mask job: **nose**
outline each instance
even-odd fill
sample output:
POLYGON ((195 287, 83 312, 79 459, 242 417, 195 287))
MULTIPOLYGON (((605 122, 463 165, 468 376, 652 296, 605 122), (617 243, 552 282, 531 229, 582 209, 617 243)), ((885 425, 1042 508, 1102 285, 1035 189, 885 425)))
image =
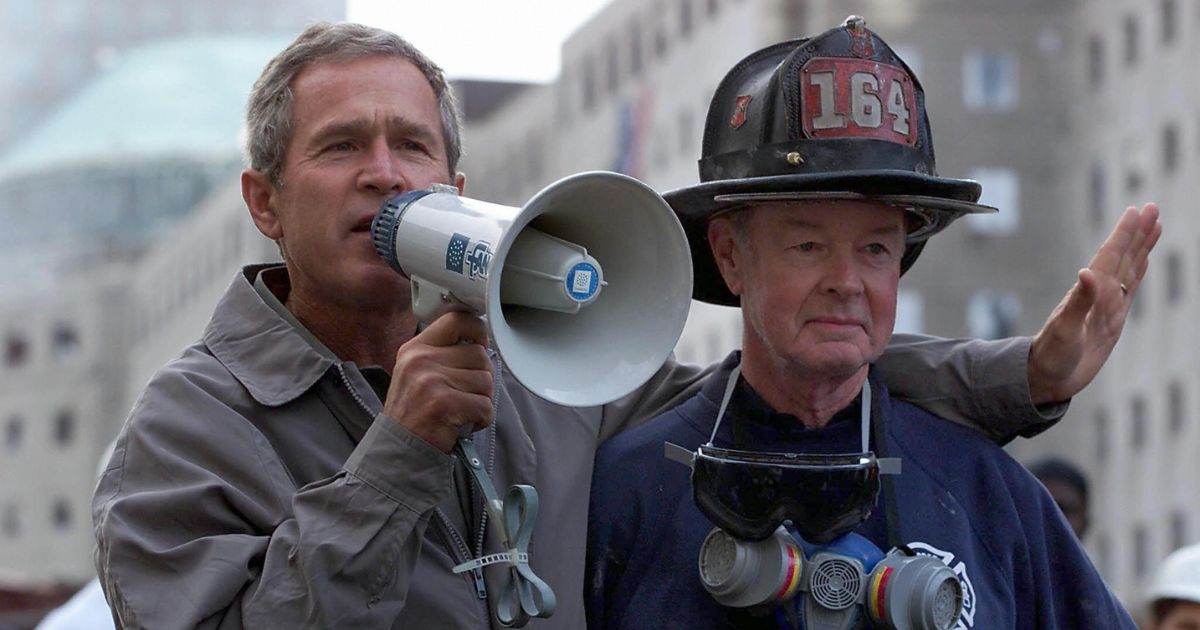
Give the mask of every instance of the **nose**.
POLYGON ((386 142, 378 141, 371 144, 365 152, 363 158, 364 162, 358 176, 358 186, 362 189, 389 196, 405 192, 408 188, 401 165, 400 161, 392 152, 386 142))
POLYGON ((826 259, 822 276, 821 291, 845 298, 862 294, 864 290, 863 282, 852 251, 845 249, 838 249, 830 254, 826 259))

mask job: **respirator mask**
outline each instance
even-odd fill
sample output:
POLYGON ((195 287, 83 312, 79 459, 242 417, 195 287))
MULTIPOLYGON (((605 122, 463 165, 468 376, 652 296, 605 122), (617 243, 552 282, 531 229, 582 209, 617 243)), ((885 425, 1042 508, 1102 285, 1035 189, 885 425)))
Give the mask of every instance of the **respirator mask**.
POLYGON ((699 555, 699 575, 704 586, 717 602, 727 607, 757 609, 777 616, 781 626, 816 629, 885 628, 900 630, 945 630, 956 624, 962 609, 962 585, 952 570, 936 558, 916 554, 902 545, 885 554, 866 538, 852 532, 870 516, 880 489, 880 474, 899 474, 899 460, 876 457, 868 448, 871 407, 870 383, 864 383, 861 401, 862 453, 821 455, 741 451, 712 445, 741 372, 735 368, 728 382, 710 441, 693 452, 668 442, 667 457, 691 466, 694 499, 699 508, 716 526, 704 539, 699 555))

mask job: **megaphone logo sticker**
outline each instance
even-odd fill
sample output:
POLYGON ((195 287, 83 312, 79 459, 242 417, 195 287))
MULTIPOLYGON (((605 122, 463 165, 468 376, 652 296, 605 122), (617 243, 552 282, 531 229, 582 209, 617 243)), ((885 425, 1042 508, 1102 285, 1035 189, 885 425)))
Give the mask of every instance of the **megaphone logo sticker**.
POLYGON ((579 302, 587 301, 596 293, 599 283, 599 275, 595 267, 587 263, 578 263, 571 270, 567 277, 567 288, 569 296, 579 302))
POLYGON ((472 280, 479 279, 486 279, 492 255, 490 244, 484 241, 478 241, 471 247, 469 237, 455 232, 451 237, 446 252, 446 270, 465 275, 472 280))

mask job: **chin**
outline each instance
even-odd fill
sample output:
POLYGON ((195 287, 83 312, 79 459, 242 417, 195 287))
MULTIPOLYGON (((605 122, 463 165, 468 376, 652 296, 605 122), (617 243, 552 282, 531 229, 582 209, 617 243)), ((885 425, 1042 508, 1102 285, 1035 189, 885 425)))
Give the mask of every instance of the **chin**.
POLYGON ((835 347, 815 348, 816 352, 798 353, 794 360, 795 363, 806 366, 812 371, 832 376, 849 377, 855 374, 870 362, 869 356, 860 349, 848 344, 835 344, 842 347, 835 347))

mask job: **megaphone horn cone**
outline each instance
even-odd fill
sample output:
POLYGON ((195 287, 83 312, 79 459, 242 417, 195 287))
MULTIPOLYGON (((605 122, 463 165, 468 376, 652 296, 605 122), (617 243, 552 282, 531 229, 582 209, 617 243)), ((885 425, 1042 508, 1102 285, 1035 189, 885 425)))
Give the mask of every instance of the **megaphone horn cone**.
POLYGON ((552 402, 572 406, 592 406, 607 403, 633 391, 653 375, 673 349, 686 320, 691 295, 692 271, 687 238, 672 210, 656 192, 635 179, 615 173, 591 172, 569 176, 543 189, 520 209, 462 197, 444 190, 399 197, 385 205, 373 229, 378 249, 395 267, 423 286, 420 294, 434 298, 419 304, 414 292, 414 313, 429 320, 448 308, 466 308, 486 316, 494 345, 513 376, 533 393, 552 402))

